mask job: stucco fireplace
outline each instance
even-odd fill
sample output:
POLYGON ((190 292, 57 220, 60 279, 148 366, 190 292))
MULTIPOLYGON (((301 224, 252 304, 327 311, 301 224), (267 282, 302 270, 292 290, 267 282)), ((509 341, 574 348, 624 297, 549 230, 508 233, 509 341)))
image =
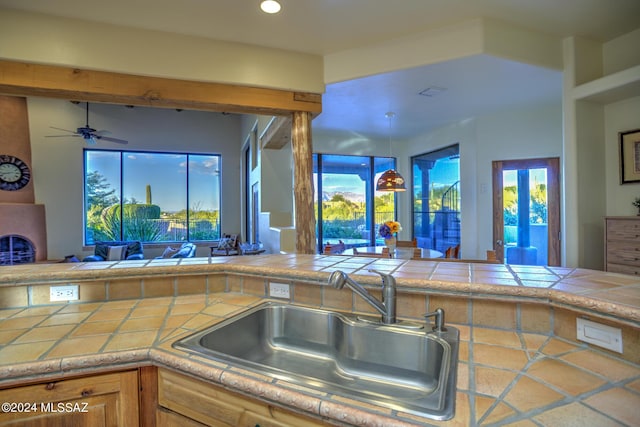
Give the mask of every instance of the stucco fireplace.
MULTIPOLYGON (((35 203, 33 180, 33 170, 31 180, 22 188, 12 191, 0 191, 0 265, 7 265, 28 262, 43 261, 47 259, 46 221, 44 205, 35 203)), ((31 162, 31 147, 28 120, 27 99, 22 97, 0 96, 0 154, 14 156, 22 160, 32 169, 31 162)))

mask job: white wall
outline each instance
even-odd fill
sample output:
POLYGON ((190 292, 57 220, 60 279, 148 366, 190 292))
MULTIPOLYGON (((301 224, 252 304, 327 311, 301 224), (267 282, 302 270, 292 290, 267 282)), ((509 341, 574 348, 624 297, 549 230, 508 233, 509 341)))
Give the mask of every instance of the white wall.
MULTIPOLYGON (((491 169, 493 160, 523 159, 528 158, 561 157, 562 149, 562 105, 557 104, 510 110, 467 119, 440 128, 407 141, 392 141, 392 155, 398 158, 398 170, 407 180, 411 180, 410 157, 459 143, 461 154, 461 197, 462 237, 461 252, 465 258, 484 258, 486 249, 492 249, 492 180, 491 169)), ((336 134, 315 132, 313 137, 314 143, 313 152, 378 156, 389 156, 389 141, 373 141, 354 134, 336 134)), ((400 239, 409 239, 411 234, 411 196, 409 183, 409 191, 398 194, 398 218, 403 226, 400 239)))
MULTIPOLYGON (((240 116, 206 112, 184 111, 180 112, 170 109, 132 108, 102 104, 90 104, 89 124, 96 129, 108 129, 113 137, 129 140, 128 145, 101 142, 98 148, 222 154, 222 204, 221 221, 223 230, 240 230, 240 223, 240 167, 240 116)), ((44 203, 47 217, 48 255, 50 259, 58 259, 71 254, 91 254, 83 251, 83 155, 84 141, 80 138, 46 138, 45 135, 65 134, 49 127, 53 126, 72 130, 85 124, 85 105, 75 105, 67 101, 41 98, 28 98, 30 132, 36 203, 44 203)), ((161 253, 150 249, 144 254, 148 258, 161 253)), ((197 256, 205 256, 206 248, 200 248, 197 256)))
MULTIPOLYGON (((458 122, 412 139, 408 144, 402 160, 407 162, 410 157, 458 143, 460 147, 461 196, 462 200, 461 213, 462 222, 461 253, 464 258, 484 258, 486 249, 492 249, 492 161, 518 159, 552 157, 561 157, 562 145, 562 109, 559 103, 554 105, 540 106, 494 113, 458 122)), ((410 197, 403 206, 402 221, 410 224, 410 197)), ((401 169, 401 173, 409 172, 408 164, 401 169)))
POLYGON ((606 176, 606 216, 624 216, 635 215, 639 212, 631 203, 636 197, 640 197, 640 183, 620 184, 619 168, 620 164, 619 147, 619 133, 633 130, 640 129, 640 96, 622 101, 606 105, 604 109, 605 125, 605 138, 604 142, 605 148, 606 176))

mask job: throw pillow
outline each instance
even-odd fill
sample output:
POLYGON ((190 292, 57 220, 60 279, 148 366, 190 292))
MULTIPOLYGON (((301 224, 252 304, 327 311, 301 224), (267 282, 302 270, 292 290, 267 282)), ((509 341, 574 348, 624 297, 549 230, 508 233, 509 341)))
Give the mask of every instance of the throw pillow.
POLYGON ((179 251, 177 250, 179 249, 175 249, 169 246, 163 251, 162 258, 170 258, 179 251))
POLYGON ((193 249, 193 245, 189 244, 184 244, 177 252, 175 256, 177 258, 186 258, 190 254, 193 249))
POLYGON ((126 258, 127 247, 128 246, 125 245, 121 246, 109 246, 108 249, 107 256, 107 260, 111 261, 116 260, 121 260, 126 258))
POLYGON ((219 241, 217 249, 223 249, 232 248, 231 244, 231 240, 228 238, 221 238, 219 241))

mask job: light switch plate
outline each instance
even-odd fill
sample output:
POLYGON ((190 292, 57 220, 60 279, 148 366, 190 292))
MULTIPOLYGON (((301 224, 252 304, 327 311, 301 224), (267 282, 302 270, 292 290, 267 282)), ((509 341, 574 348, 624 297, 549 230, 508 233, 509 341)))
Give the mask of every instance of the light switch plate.
POLYGON ((50 286, 50 302, 59 301, 75 301, 79 299, 79 294, 78 285, 67 285, 63 286, 50 286))
POLYGON ((290 288, 288 284, 279 283, 273 282, 269 282, 269 296, 273 297, 278 298, 290 299, 290 288))
POLYGON ((620 329, 601 324, 581 318, 577 318, 577 339, 586 342, 614 351, 619 353, 623 353, 623 343, 620 329))

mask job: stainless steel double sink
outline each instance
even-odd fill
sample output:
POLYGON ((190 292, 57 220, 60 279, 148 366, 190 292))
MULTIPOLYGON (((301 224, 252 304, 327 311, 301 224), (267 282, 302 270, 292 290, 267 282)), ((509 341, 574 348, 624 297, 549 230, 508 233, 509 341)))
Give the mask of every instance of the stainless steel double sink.
POLYGON ((384 325, 375 319, 337 312, 269 302, 256 307, 173 343, 174 347, 250 370, 328 393, 345 396, 389 408, 439 420, 449 419, 454 415, 458 356, 459 331, 451 327, 441 332, 432 331, 428 326, 413 324, 384 325))

